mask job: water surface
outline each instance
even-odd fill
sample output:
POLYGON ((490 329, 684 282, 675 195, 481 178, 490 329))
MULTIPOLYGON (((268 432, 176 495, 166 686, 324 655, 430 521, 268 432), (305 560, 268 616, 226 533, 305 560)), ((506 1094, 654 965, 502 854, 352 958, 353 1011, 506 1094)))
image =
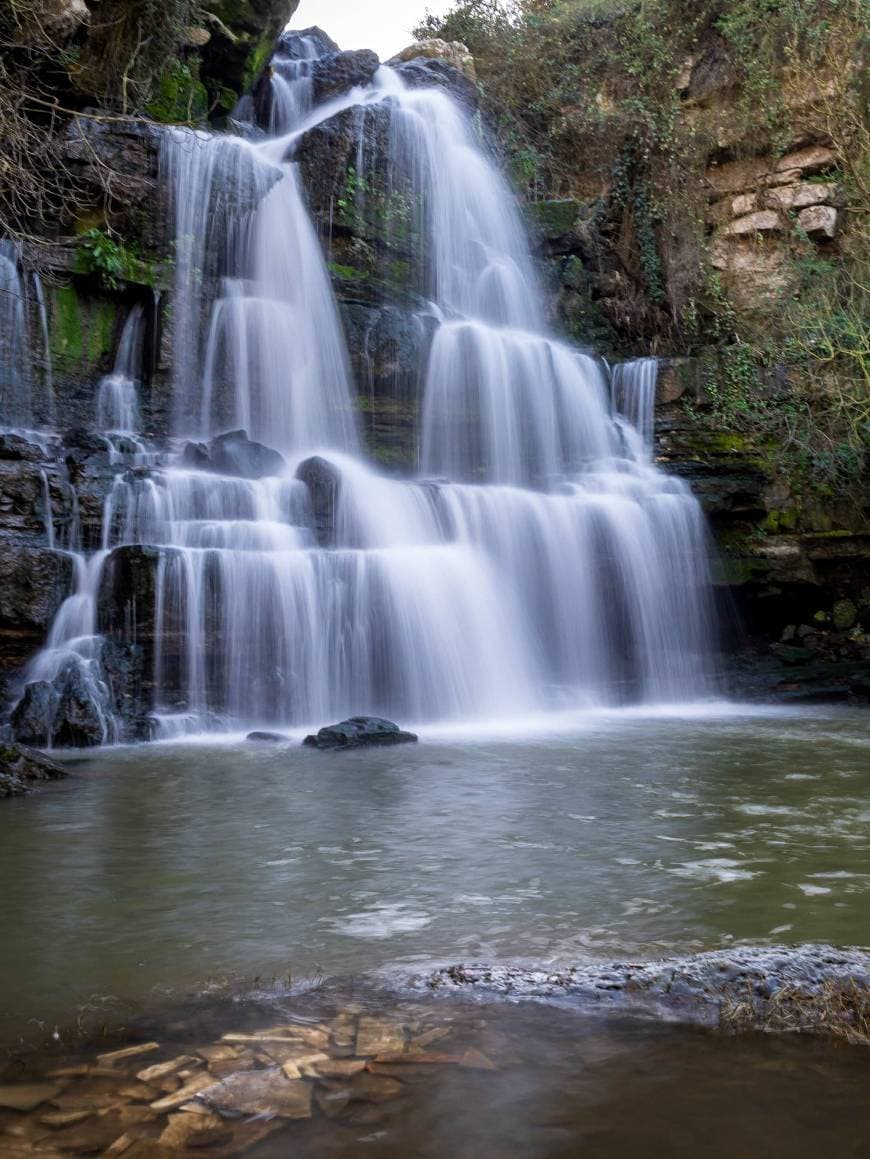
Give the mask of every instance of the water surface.
POLYGON ((287 745, 222 744, 162 745, 105 751, 74 765, 71 779, 0 809, 1 1010, 8 1019, 67 1020, 88 997, 106 994, 136 1001, 156 985, 195 986, 208 977, 293 978, 403 973, 459 961, 523 961, 536 965, 625 956, 654 957, 728 946, 733 941, 854 944, 870 942, 870 758, 866 712, 842 710, 755 713, 733 709, 672 715, 616 714, 575 721, 570 729, 529 739, 423 734, 419 746, 329 754, 287 745))

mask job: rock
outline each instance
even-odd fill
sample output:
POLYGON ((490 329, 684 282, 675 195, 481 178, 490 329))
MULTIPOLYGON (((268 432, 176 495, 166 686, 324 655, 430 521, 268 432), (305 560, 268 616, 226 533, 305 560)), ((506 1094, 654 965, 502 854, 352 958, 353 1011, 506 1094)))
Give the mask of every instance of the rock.
POLYGON ((52 731, 58 698, 53 685, 45 681, 35 681, 26 685, 23 695, 14 708, 11 718, 11 731, 15 740, 22 744, 30 746, 49 746, 52 741, 52 731))
POLYGON ((800 182, 793 184, 767 189, 760 196, 761 204, 767 208, 786 210, 796 210, 817 205, 840 205, 843 200, 841 187, 835 183, 823 184, 812 182, 800 182))
POLYGON ((260 1070, 231 1074, 221 1082, 207 1087, 198 1093, 198 1100, 223 1115, 254 1115, 275 1116, 291 1119, 304 1119, 312 1116, 312 1088, 307 1082, 286 1078, 279 1067, 260 1070))
POLYGON ((857 620, 857 609, 855 604, 851 600, 846 599, 835 602, 832 611, 832 622, 835 629, 839 631, 844 631, 853 627, 857 620))
POLYGON ((137 1058, 143 1054, 150 1053, 161 1048, 158 1042, 147 1042, 114 1051, 101 1054, 97 1056, 99 1065, 108 1067, 131 1058, 137 1058))
POLYGON ((239 430, 220 435, 207 444, 188 443, 183 450, 181 460, 183 465, 194 469, 243 478, 254 479, 283 475, 287 469, 286 460, 276 451, 249 439, 245 431, 239 430))
POLYGON ((213 1076, 205 1072, 189 1080, 179 1089, 151 1103, 150 1107, 152 1111, 164 1112, 174 1110, 189 1102, 203 1090, 214 1085, 213 1076))
POLYGON ((474 59, 467 46, 460 42, 448 42, 438 37, 412 43, 389 61, 390 66, 394 66, 423 59, 439 61, 449 65, 466 76, 472 82, 476 81, 476 72, 474 59))
POLYGON ((301 30, 293 29, 287 29, 279 36, 277 47, 284 55, 294 60, 309 59, 309 51, 313 44, 313 49, 316 55, 320 57, 341 52, 338 45, 326 32, 317 26, 312 26, 301 30))
POLYGON ((83 662, 73 660, 64 667, 54 682, 54 690, 58 698, 51 725, 52 743, 60 747, 84 748, 100 746, 106 740, 105 689, 101 688, 85 668, 83 662))
POLYGON ((829 147, 818 145, 812 145, 785 155, 776 162, 774 169, 778 172, 798 170, 805 175, 817 174, 836 166, 837 160, 835 153, 829 147))
POLYGON ((313 94, 316 104, 349 91, 354 88, 370 84, 380 64, 377 54, 369 50, 355 50, 335 52, 323 57, 314 64, 312 75, 313 94))
POLYGON ((290 740, 287 736, 280 734, 268 732, 262 732, 256 731, 247 735, 246 740, 253 742, 268 743, 272 744, 276 743, 280 743, 290 740))
POLYGON ((418 737, 414 734, 401 731, 396 724, 377 717, 354 717, 340 723, 320 729, 316 736, 308 736, 303 743, 307 746, 325 750, 366 746, 394 745, 405 743, 417 743, 418 737))
POLYGON ((839 211, 832 206, 824 205, 815 205, 798 212, 798 226, 810 238, 817 241, 833 239, 837 235, 839 224, 839 211))
POLYGON ((724 231, 726 235, 739 236, 749 234, 768 232, 781 232, 784 228, 783 220, 780 214, 773 210, 760 210, 733 221, 724 231))
POLYGON ((0 742, 0 798, 24 793, 28 791, 34 782, 62 779, 68 775, 65 769, 40 753, 30 748, 21 745, 0 742))
POLYGON ((413 88, 441 87, 445 89, 455 98, 472 110, 476 108, 478 103, 478 90, 475 81, 465 72, 458 69, 447 60, 417 57, 395 66, 407 86, 413 88))
POLYGON ((376 1056, 404 1051, 405 1041, 404 1034, 401 1026, 392 1021, 371 1017, 362 1017, 359 1022, 357 1033, 356 1053, 361 1056, 376 1056))
POLYGON ((23 437, 12 432, 0 433, 0 460, 19 462, 24 461, 34 463, 41 463, 47 461, 49 457, 42 447, 29 441, 23 437))
POLYGON ((167 1126, 157 1139, 159 1143, 184 1152, 186 1148, 205 1149, 224 1145, 232 1140, 232 1129, 216 1115, 208 1113, 204 1115, 178 1113, 169 1116, 167 1126))
POLYGON ((24 1084, 6 1084, 0 1085, 0 1108, 21 1111, 29 1111, 56 1097, 63 1089, 60 1083, 26 1083, 24 1084))
POLYGON ((335 545, 336 535, 336 513, 341 484, 341 476, 338 470, 326 460, 317 455, 302 462, 297 469, 296 476, 308 489, 312 510, 315 535, 320 546, 326 547, 335 545))
POLYGON ((74 563, 69 555, 44 548, 21 544, 4 538, 0 558, 0 667, 10 674, 19 668, 40 647, 57 612, 72 585, 74 563))

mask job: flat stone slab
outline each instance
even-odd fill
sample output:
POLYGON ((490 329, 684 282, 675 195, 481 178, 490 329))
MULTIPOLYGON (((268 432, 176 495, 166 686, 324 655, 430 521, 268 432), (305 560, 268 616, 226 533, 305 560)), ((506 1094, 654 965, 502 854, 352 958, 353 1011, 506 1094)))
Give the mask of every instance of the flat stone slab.
POLYGON ((305 738, 304 745, 323 750, 330 750, 368 746, 384 746, 418 742, 418 737, 414 734, 402 731, 397 724, 382 718, 358 716, 320 729, 316 736, 312 735, 305 738))
POLYGON ((230 1075, 221 1082, 207 1087, 198 1093, 197 1099, 220 1114, 231 1116, 252 1115, 264 1115, 292 1119, 309 1118, 312 1114, 312 1085, 304 1081, 286 1078, 279 1067, 267 1069, 242 1072, 230 1075))

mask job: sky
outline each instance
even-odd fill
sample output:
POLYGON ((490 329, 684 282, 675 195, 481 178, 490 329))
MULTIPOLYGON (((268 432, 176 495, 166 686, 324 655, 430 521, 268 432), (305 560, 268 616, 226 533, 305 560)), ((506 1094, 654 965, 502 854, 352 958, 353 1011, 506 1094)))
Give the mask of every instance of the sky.
POLYGON ((454 5, 452 0, 302 0, 289 27, 302 28, 317 24, 334 39, 342 49, 368 48, 376 51, 383 62, 414 41, 411 30, 424 15, 427 8, 437 14, 442 14, 454 5))

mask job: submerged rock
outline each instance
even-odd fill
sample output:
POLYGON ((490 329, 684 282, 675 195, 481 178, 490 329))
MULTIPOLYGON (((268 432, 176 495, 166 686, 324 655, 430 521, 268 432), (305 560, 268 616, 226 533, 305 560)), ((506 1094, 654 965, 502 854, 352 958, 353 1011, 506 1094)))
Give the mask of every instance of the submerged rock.
POLYGON ((400 730, 398 725, 384 719, 375 717, 354 717, 337 724, 320 729, 316 736, 308 736, 303 743, 307 746, 325 750, 354 747, 392 745, 418 742, 418 737, 414 734, 400 730))
POLYGON ((182 453, 182 464, 193 469, 249 479, 257 479, 285 474, 288 466, 280 453, 249 438, 244 430, 237 430, 217 436, 207 444, 187 443, 182 453))
POLYGON ((3 743, 0 747, 0 798, 27 793, 34 782, 61 779, 67 776, 66 770, 41 753, 22 745, 3 743))
POLYGON ((247 735, 246 740, 253 742, 268 743, 279 743, 287 741, 289 738, 285 735, 264 731, 254 731, 247 735))

